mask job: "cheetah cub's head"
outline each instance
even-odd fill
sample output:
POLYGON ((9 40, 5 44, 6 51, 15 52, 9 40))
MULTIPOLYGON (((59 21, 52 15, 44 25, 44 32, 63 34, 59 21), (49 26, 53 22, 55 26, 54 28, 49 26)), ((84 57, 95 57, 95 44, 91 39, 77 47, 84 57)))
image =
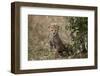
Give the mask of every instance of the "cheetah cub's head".
POLYGON ((54 23, 49 26, 48 27, 50 35, 54 36, 58 34, 59 28, 60 27, 56 24, 54 23))

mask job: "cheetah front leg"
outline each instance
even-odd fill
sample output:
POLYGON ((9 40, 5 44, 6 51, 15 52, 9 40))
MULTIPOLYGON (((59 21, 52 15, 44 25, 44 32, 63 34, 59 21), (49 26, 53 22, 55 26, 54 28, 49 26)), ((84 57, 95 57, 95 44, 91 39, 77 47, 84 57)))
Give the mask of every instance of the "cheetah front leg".
POLYGON ((49 44, 50 42, 50 50, 51 52, 53 48, 53 44, 50 40, 49 44))

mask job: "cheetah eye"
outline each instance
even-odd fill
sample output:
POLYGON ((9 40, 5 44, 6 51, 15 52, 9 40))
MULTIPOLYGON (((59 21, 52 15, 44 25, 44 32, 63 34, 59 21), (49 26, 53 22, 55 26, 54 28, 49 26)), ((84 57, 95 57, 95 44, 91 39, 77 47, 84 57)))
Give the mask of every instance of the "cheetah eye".
POLYGON ((51 31, 53 31, 52 29, 51 31))

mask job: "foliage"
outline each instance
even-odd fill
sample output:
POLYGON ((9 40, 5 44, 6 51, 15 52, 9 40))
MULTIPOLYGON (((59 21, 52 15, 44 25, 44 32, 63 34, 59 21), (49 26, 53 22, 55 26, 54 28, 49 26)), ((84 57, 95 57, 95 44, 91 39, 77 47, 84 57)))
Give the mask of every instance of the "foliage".
POLYGON ((87 27, 88 23, 88 18, 86 17, 70 17, 66 19, 69 20, 69 25, 66 25, 66 30, 70 30, 71 31, 70 35, 72 38, 74 48, 73 46, 73 48, 76 52, 76 50, 79 51, 83 52, 87 52, 87 48, 88 48, 87 44, 89 43, 87 43, 88 39, 87 41, 88 37, 87 39, 88 35, 87 37, 88 31, 88 25, 87 27))

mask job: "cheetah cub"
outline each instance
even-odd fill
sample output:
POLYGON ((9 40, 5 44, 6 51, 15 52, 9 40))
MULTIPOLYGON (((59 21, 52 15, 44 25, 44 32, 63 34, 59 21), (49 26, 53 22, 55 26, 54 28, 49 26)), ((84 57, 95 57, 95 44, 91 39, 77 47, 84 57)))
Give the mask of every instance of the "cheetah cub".
POLYGON ((59 26, 56 24, 52 24, 48 27, 49 29, 49 40, 50 50, 51 50, 55 51, 57 56, 64 57, 66 52, 67 55, 67 49, 63 43, 59 35, 59 26))

